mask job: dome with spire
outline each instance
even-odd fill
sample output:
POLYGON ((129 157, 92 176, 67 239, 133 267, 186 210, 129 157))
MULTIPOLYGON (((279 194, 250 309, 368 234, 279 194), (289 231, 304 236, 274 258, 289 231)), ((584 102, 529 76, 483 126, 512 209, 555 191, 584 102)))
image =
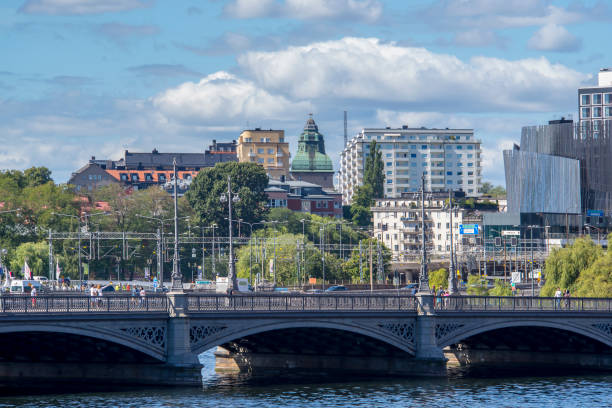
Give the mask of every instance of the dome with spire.
POLYGON ((332 162, 328 155, 325 153, 324 136, 319 132, 318 127, 311 114, 310 114, 303 131, 299 137, 298 142, 298 149, 290 167, 292 172, 333 172, 333 167, 332 162))

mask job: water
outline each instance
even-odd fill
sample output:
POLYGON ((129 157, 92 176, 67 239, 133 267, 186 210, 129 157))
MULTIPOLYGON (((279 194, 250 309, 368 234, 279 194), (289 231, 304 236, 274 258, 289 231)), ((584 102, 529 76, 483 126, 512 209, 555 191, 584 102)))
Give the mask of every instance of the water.
POLYGON ((335 382, 307 383, 285 383, 277 379, 260 380, 220 377, 213 373, 214 356, 207 352, 201 358, 206 367, 203 371, 205 384, 200 388, 142 388, 126 391, 27 396, 16 396, 0 398, 0 407, 110 407, 278 407, 402 407, 417 406, 446 407, 450 406, 463 407, 495 406, 506 407, 605 407, 612 405, 612 375, 540 377, 475 378, 458 375, 442 379, 392 379, 372 381, 355 381, 339 380, 335 382))

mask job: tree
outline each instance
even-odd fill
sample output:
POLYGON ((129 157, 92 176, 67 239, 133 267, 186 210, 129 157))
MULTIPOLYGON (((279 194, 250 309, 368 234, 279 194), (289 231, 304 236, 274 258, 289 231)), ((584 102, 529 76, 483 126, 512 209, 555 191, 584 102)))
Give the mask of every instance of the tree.
POLYGON ((467 293, 471 295, 484 296, 488 295, 487 283, 485 279, 477 275, 469 275, 467 285, 467 293))
POLYGON ((10 263, 12 272, 14 277, 17 273, 21 274, 21 270, 26 260, 31 270, 33 276, 48 276, 48 260, 49 248, 47 242, 41 241, 43 242, 29 242, 19 245, 15 251, 15 254, 10 263))
POLYGON ((589 267, 581 272, 575 284, 575 290, 572 294, 573 296, 586 297, 612 297, 612 253, 609 249, 603 256, 599 258, 589 267))
POLYGON ((501 281, 502 280, 496 280, 494 288, 489 291, 489 295, 492 296, 510 296, 512 295, 512 291, 511 286, 509 283, 501 281))
POLYGON ((429 284, 430 288, 436 287, 436 289, 442 288, 446 290, 448 287, 448 270, 445 268, 440 268, 429 273, 429 284))
POLYGON ((576 288, 576 283, 581 273, 592 266, 604 253, 602 248, 589 239, 579 238, 572 245, 566 248, 558 249, 554 249, 546 261, 543 273, 544 274, 545 284, 541 290, 539 295, 548 297, 553 296, 557 287, 564 289, 569 289, 572 294, 576 288))
POLYGON ((382 159, 382 154, 379 147, 373 139, 370 144, 369 154, 366 160, 364 172, 363 184, 371 186, 372 190, 372 198, 384 198, 384 183, 385 179, 384 170, 384 165, 382 159))
POLYGON ((24 176, 26 180, 27 186, 34 187, 45 184, 52 181, 51 176, 51 172, 48 168, 44 167, 32 167, 24 171, 24 176))
POLYGON ((368 184, 364 184, 356 189, 353 199, 353 203, 351 206, 351 214, 353 223, 360 226, 370 226, 372 217, 370 208, 373 204, 373 197, 374 193, 372 185, 368 184))
POLYGON ((248 223, 260 222, 268 212, 267 204, 267 196, 264 191, 268 184, 268 177, 263 168, 255 163, 245 163, 227 162, 218 164, 214 167, 201 170, 193 181, 186 197, 201 225, 207 226, 217 224, 220 235, 228 235, 228 230, 226 217, 228 216, 227 205, 220 201, 220 196, 227 193, 227 175, 231 177, 233 191, 239 195, 240 201, 233 204, 233 219, 241 219, 248 223))
MULTIPOLYGON (((370 249, 372 250, 373 271, 374 279, 376 282, 377 266, 377 240, 373 238, 369 238, 360 240, 362 249, 361 257, 361 261, 363 276, 361 274, 359 266, 360 264, 360 257, 358 249, 354 249, 349 259, 344 264, 343 268, 347 278, 354 282, 369 282, 369 272, 370 249)), ((381 242, 380 242, 383 259, 383 267, 385 279, 391 272, 391 259, 392 255, 390 250, 381 242)))

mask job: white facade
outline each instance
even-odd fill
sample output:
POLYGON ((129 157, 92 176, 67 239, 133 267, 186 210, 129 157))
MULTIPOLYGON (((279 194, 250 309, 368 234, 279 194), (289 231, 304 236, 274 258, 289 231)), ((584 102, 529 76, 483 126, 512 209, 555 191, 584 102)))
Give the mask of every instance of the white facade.
MULTIPOLYGON (((420 200, 416 198, 385 199, 375 200, 375 206, 371 207, 374 226, 374 237, 382 241, 392 252, 393 261, 403 263, 418 260, 421 253, 421 215, 420 200)), ((445 200, 442 198, 425 200, 425 222, 427 249, 430 255, 434 257, 448 257, 451 249, 451 237, 450 212, 444 208, 445 200)), ((467 210, 457 209, 453 211, 453 244, 456 248, 461 244, 460 240, 459 227, 467 218, 467 210)))
POLYGON ((371 140, 376 140, 381 150, 385 174, 385 197, 394 198, 401 197, 402 193, 406 193, 419 191, 421 186, 421 176, 425 175, 425 191, 441 192, 450 189, 457 191, 464 191, 467 197, 476 197, 481 195, 481 141, 474 138, 473 129, 441 129, 409 128, 405 126, 400 129, 386 129, 365 128, 349 142, 342 153, 339 180, 339 186, 343 196, 343 204, 350 204, 355 190, 363 181, 363 174, 371 140))
POLYGON ((593 138, 597 138, 603 133, 606 126, 610 126, 610 120, 612 120, 612 69, 604 68, 598 74, 598 87, 584 87, 578 89, 579 121, 583 133, 593 134, 593 138))

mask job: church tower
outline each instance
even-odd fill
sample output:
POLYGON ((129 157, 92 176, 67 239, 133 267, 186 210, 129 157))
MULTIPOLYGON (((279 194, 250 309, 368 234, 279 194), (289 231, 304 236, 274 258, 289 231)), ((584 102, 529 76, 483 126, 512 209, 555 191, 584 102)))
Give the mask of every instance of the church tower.
POLYGON ((297 153, 292 162, 290 172, 292 179, 317 184, 327 189, 334 189, 333 180, 334 173, 332 161, 325 152, 324 137, 319 131, 311 113, 299 138, 297 153))

